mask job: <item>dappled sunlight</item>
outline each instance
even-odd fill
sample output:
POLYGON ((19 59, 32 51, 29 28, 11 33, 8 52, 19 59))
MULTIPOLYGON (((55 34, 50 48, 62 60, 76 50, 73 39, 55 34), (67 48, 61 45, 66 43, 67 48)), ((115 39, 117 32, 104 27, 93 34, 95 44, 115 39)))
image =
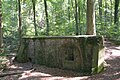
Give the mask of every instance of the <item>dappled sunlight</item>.
POLYGON ((111 46, 107 48, 106 47, 105 55, 104 59, 105 57, 105 61, 107 59, 112 59, 116 57, 120 57, 120 46, 111 46))
POLYGON ((12 65, 8 67, 10 68, 8 69, 23 69, 23 67, 15 66, 16 65, 12 65))
POLYGON ((120 46, 116 46, 118 47, 114 47, 112 50, 112 56, 120 56, 120 46))
POLYGON ((120 75, 120 71, 115 73, 113 74, 115 75, 120 75))
POLYGON ((25 63, 20 63, 14 62, 13 64, 15 65, 10 65, 9 69, 4 72, 11 73, 17 72, 21 74, 10 75, 9 77, 9 75, 3 78, 5 79, 2 80, 9 80, 11 76, 11 78, 13 79, 11 80, 120 80, 120 75, 119 77, 120 73, 120 48, 119 46, 115 47, 117 46, 108 46, 110 47, 106 47, 105 52, 105 57, 104 55, 106 63, 105 64, 105 70, 102 72, 101 73, 89 76, 84 76, 80 73, 79 72, 75 72, 68 70, 64 70, 56 68, 50 68, 45 66, 29 63, 31 62, 25 63))
POLYGON ((81 77, 75 77, 69 78, 66 80, 84 80, 88 78, 90 76, 83 76, 81 77))
POLYGON ((115 56, 120 56, 120 50, 112 50, 112 54, 110 55, 115 56))
POLYGON ((0 80, 120 80, 120 26, 120 22, 119 18, 120 10, 119 12, 120 6, 120 0, 0 0, 0 57, 0 80))
POLYGON ((84 77, 74 77, 70 78, 66 77, 49 77, 41 78, 41 80, 84 80, 88 78, 88 76, 84 77))
POLYGON ((63 77, 43 77, 45 78, 40 78, 40 80, 64 80, 62 79, 67 80, 63 77))
POLYGON ((58 76, 54 76, 50 74, 39 72, 33 72, 28 74, 24 73, 23 73, 21 77, 19 77, 19 80, 32 79, 36 79, 39 80, 37 79, 44 80, 80 80, 87 79, 89 76, 75 77, 66 77, 58 76))
POLYGON ((34 72, 30 73, 24 72, 20 78, 19 77, 20 80, 23 79, 31 77, 50 77, 52 75, 40 72, 34 72))
POLYGON ((114 48, 116 48, 116 49, 120 50, 120 46, 118 46, 114 48))

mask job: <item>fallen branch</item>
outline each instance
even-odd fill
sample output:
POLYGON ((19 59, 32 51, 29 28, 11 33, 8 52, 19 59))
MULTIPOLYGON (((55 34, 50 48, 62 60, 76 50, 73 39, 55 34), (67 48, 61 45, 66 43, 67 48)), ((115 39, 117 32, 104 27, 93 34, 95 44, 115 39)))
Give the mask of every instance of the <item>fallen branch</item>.
POLYGON ((24 71, 20 71, 22 72, 18 72, 8 73, 1 73, 0 76, 1 77, 7 76, 20 74, 24 73, 24 71))
POLYGON ((1 73, 0 76, 1 77, 13 75, 16 75, 24 73, 27 74, 25 75, 29 74, 35 70, 36 69, 32 69, 27 71, 22 71, 9 73, 1 73))

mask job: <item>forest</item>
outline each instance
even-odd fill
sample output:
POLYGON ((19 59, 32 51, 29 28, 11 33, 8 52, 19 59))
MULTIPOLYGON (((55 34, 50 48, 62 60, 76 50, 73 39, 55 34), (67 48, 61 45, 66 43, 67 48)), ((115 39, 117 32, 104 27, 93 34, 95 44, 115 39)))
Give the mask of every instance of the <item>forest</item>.
MULTIPOLYGON (((105 44, 105 54, 106 54, 110 51, 109 49, 113 49, 113 45, 115 47, 114 49, 119 51, 115 53, 120 53, 118 47, 120 44, 120 27, 119 29, 120 23, 120 18, 119 20, 120 14, 120 1, 118 0, 0 0, 0 56, 11 56, 10 53, 15 54, 19 52, 18 49, 20 49, 20 46, 22 42, 22 38, 25 37, 46 37, 57 36, 61 37, 70 36, 92 35, 99 36, 103 36, 106 43, 105 44), (116 47, 117 44, 117 49, 116 47), (112 48, 111 47, 112 44, 112 48)), ((2 65, 2 62, 4 62, 4 57, 0 59, 2 65)), ((120 70, 116 73, 120 74, 120 70)), ((108 59, 106 62, 110 63, 109 62, 108 59)), ((116 57, 119 58, 116 60, 120 59, 120 57, 116 57)), ((22 73, 24 72, 19 72, 22 73)))
MULTIPOLYGON (((87 0, 44 0, 33 0, 31 1, 27 0, 23 0, 19 2, 19 0, 2 0, 2 18, 3 32, 4 42, 6 46, 6 47, 13 48, 11 47, 15 48, 17 44, 20 34, 23 36, 29 35, 29 36, 33 35, 42 36, 50 35, 51 36, 60 36, 79 35, 85 35, 86 33, 87 23, 86 18, 87 4, 87 0), (8 45, 11 44, 13 45, 8 45)), ((95 5, 95 19, 96 34, 98 35, 102 35, 105 37, 116 40, 119 40, 119 33, 120 35, 119 28, 119 13, 120 15, 119 8, 119 0, 96 0, 94 5, 95 5)))

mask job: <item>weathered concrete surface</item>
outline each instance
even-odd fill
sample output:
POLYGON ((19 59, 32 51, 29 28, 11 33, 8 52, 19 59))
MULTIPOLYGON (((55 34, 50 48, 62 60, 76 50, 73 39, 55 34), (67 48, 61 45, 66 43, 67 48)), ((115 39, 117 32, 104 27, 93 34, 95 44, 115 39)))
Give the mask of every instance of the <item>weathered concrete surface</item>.
POLYGON ((104 67, 104 50, 103 41, 103 37, 99 36, 84 35, 82 36, 76 36, 58 37, 57 36, 51 37, 23 37, 23 44, 21 44, 21 45, 18 52, 17 61, 21 62, 25 62, 29 60, 36 64, 40 64, 45 65, 51 67, 55 67, 63 69, 68 69, 72 70, 77 71, 88 74, 92 74, 100 72, 104 67), (21 58, 21 56, 26 56, 23 58, 21 58))

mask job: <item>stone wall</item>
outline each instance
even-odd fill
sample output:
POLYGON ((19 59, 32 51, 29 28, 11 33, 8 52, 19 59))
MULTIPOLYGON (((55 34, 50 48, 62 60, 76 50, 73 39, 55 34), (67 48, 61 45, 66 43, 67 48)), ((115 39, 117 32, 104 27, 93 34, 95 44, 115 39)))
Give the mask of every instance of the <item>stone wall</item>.
POLYGON ((104 64, 104 50, 103 41, 103 37, 99 36, 84 35, 82 36, 72 36, 56 37, 58 36, 50 37, 23 37, 23 42, 20 47, 18 52, 17 61, 21 62, 25 62, 31 60, 31 62, 35 63, 36 64, 45 65, 51 67, 56 67, 58 68, 71 70, 78 71, 83 73, 92 74, 100 72, 104 67, 103 62, 104 64))

